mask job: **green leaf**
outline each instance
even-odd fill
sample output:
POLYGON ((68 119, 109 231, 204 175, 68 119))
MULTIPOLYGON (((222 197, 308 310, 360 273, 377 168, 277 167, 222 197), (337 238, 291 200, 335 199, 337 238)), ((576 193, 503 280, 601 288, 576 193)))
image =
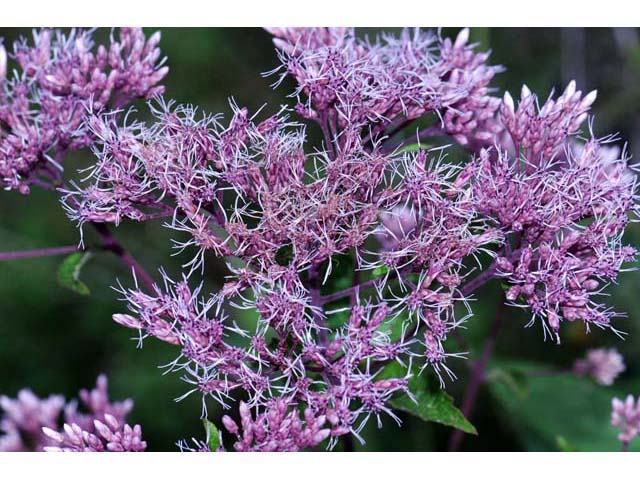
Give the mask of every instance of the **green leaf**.
MULTIPOLYGON (((620 447, 615 427, 610 426, 611 404, 612 397, 624 397, 628 392, 637 391, 639 386, 637 382, 625 385, 622 381, 610 387, 604 387, 596 384, 586 377, 579 377, 570 373, 553 373, 552 368, 547 365, 530 362, 517 362, 496 359, 492 365, 501 369, 511 371, 517 370, 527 377, 528 395, 524 398, 514 395, 512 387, 504 382, 491 382, 487 384, 497 404, 495 410, 517 435, 523 449, 531 451, 550 451, 559 447, 558 437, 565 439, 564 444, 575 450, 584 451, 618 451, 620 447)), ((640 447, 640 443, 630 445, 635 451, 640 447)))
POLYGON ((209 421, 208 419, 203 419, 203 423, 205 428, 207 443, 211 452, 217 451, 220 445, 220 435, 218 430, 214 423, 209 421))
POLYGON ((422 150, 427 150, 432 147, 424 143, 420 144, 416 143, 413 143, 405 146, 399 149, 397 153, 405 153, 405 152, 409 153, 416 152, 422 150))
POLYGON ((91 256, 91 252, 76 252, 66 257, 60 265, 58 269, 58 283, 62 286, 82 295, 89 295, 90 291, 86 284, 79 279, 80 272, 91 256))
MULTIPOLYGON (((416 371, 407 384, 416 402, 406 394, 402 394, 389 402, 392 407, 415 416, 426 422, 435 422, 461 430, 466 433, 477 435, 477 430, 465 417, 455 405, 452 397, 435 385, 430 386, 426 374, 421 375, 416 371)), ((405 376, 405 369, 397 363, 391 363, 381 373, 381 378, 401 378, 405 376)))
POLYGON ((374 278, 376 278, 381 277, 387 274, 389 270, 387 266, 382 265, 375 268, 372 273, 374 278))
POLYGON ((522 399, 526 398, 529 393, 527 375, 523 372, 517 369, 496 367, 488 371, 486 378, 488 382, 500 382, 511 389, 512 392, 522 399))
POLYGON ((578 450, 572 445, 562 436, 557 436, 556 439, 556 443, 559 451, 564 452, 577 452, 578 450))
POLYGON ((395 408, 404 411, 417 417, 427 422, 431 421, 462 430, 466 433, 477 435, 477 431, 473 425, 466 419, 462 413, 453 403, 453 398, 443 391, 435 392, 429 392, 421 391, 414 394, 417 404, 406 395, 390 401, 390 404, 395 408))

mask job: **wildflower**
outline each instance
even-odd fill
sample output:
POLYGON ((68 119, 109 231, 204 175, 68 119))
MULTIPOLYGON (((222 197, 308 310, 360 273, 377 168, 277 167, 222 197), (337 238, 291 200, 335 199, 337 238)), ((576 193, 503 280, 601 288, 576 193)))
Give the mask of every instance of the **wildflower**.
POLYGON ((635 176, 629 166, 625 152, 608 145, 614 138, 597 139, 592 136, 586 143, 579 143, 575 136, 595 97, 594 92, 584 97, 571 83, 557 100, 549 99, 542 107, 536 108, 537 98, 525 86, 517 109, 510 95, 506 94, 499 114, 516 150, 500 149, 496 152, 482 150, 476 160, 466 167, 468 178, 472 178, 476 210, 494 220, 505 236, 515 237, 518 243, 509 255, 500 259, 500 273, 511 286, 506 295, 510 303, 532 309, 532 322, 541 318, 544 332, 560 342, 559 330, 562 321, 584 321, 588 328, 593 325, 603 328, 611 328, 611 319, 619 315, 596 299, 602 289, 615 279, 623 264, 635 258, 635 247, 621 243, 625 225, 637 215, 635 176))
MULTIPOLYGON (((488 65, 488 53, 477 52, 465 28, 452 40, 417 29, 369 40, 359 39, 352 29, 286 29, 271 29, 281 65, 271 74, 294 77, 296 105, 264 118, 231 102, 229 120, 159 98, 148 104, 153 118, 145 123, 102 104, 84 114, 79 132, 97 159, 79 183, 60 189, 68 216, 82 228, 85 223, 142 222, 164 216, 165 226, 180 233, 175 248, 190 255, 179 278, 162 273, 162 284, 118 288, 129 311, 113 315, 114 322, 139 332, 140 341, 152 337, 175 346, 180 356, 166 368, 180 372, 189 389, 183 397, 196 392, 213 398, 228 410, 241 397, 239 423, 227 415, 222 419, 238 450, 296 450, 325 444, 331 449, 341 435, 359 436, 369 418, 399 420, 388 403, 395 393, 409 394, 407 381, 415 364, 422 375, 428 368, 441 379, 456 377, 446 361, 461 354, 449 351, 446 339, 472 315, 468 300, 477 286, 498 275, 508 286, 507 303, 529 309, 546 334, 559 341, 562 322, 583 321, 587 327, 611 328, 616 313, 596 299, 600 292, 635 255, 635 249, 622 243, 624 228, 636 215, 635 180, 625 152, 610 145, 615 137, 579 139, 578 134, 596 94, 583 95, 571 82, 562 94, 539 105, 537 97, 524 86, 518 106, 509 94, 496 98, 489 83, 502 67, 488 65), (429 125, 415 139, 446 135, 473 153, 467 163, 450 162, 445 149, 405 149, 404 130, 420 117, 429 125), (209 255, 224 258, 230 273, 220 291, 207 293, 197 280, 209 255), (353 262, 352 287, 327 293, 328 286, 343 280, 340 262, 353 262), (320 127, 322 145, 311 145, 304 125, 293 120, 293 114, 320 127), (258 317, 251 326, 235 324, 233 310, 248 310, 258 317), (405 366, 406 373, 390 379, 380 373, 389 363, 405 366), (471 262, 491 267, 476 276, 471 262)), ((104 408, 101 393, 86 398, 101 413, 96 422, 68 421, 64 433, 47 432, 61 449, 142 449, 139 432, 124 425, 125 406, 104 408)), ((156 68, 156 48, 143 56, 146 76, 134 78, 127 93, 148 96, 166 71, 156 68)), ((38 72, 51 38, 37 36, 35 49, 19 49, 24 69, 38 72)), ((45 75, 41 84, 56 95, 75 95, 65 76, 45 75)), ((135 63, 145 42, 138 38, 128 51, 135 63)), ((612 365, 595 373, 600 382, 612 381, 612 365)), ((88 46, 83 36, 75 45, 83 59, 88 46)), ((13 175, 14 185, 23 185, 22 177, 13 175)))
POLYGON ((587 352, 586 358, 577 360, 574 365, 573 371, 581 375, 589 375, 598 383, 602 385, 612 385, 615 380, 625 369, 624 359, 615 348, 607 349, 601 348, 599 349, 592 349, 587 352))
POLYGON ((17 399, 11 399, 5 396, 0 397, 0 406, 4 413, 0 421, 0 429, 5 432, 0 438, 0 451, 38 451, 47 450, 100 451, 104 450, 117 451, 144 451, 145 445, 141 438, 140 426, 132 427, 125 424, 125 418, 134 406, 131 398, 121 402, 113 402, 109 399, 107 377, 101 374, 97 379, 95 388, 80 390, 79 401, 85 413, 78 411, 78 400, 67 401, 60 395, 53 395, 43 399, 38 398, 31 390, 26 389, 19 391, 17 399), (63 431, 58 431, 61 413, 65 421, 63 431))
POLYGON ((160 51, 157 47, 161 36, 157 33, 146 39, 141 29, 121 28, 117 40, 112 33, 108 45, 95 46, 90 30, 72 30, 69 36, 46 28, 34 32, 32 46, 24 38, 14 43, 13 56, 19 67, 11 78, 7 78, 7 52, 0 44, 0 186, 27 194, 31 184, 57 187, 60 183, 63 158, 68 151, 89 147, 95 139, 87 129, 86 121, 88 112, 116 111, 137 98, 150 98, 163 92, 163 87, 158 85, 168 71, 160 57, 160 51))
POLYGON ((84 430, 78 424, 64 424, 63 431, 59 432, 47 427, 43 427, 44 434, 52 440, 53 446, 44 447, 45 451, 54 452, 99 452, 103 451, 120 452, 138 452, 146 450, 146 443, 142 439, 142 432, 139 424, 132 427, 127 424, 122 425, 114 416, 107 414, 104 417, 104 423, 98 420, 93 420, 94 433, 84 430))
POLYGON ((499 99, 491 96, 488 85, 495 74, 501 71, 503 67, 486 65, 488 53, 475 53, 473 45, 468 45, 469 31, 463 28, 454 41, 437 37, 429 32, 404 30, 398 38, 386 34, 373 43, 357 39, 353 29, 271 29, 275 37, 274 42, 280 51, 282 67, 272 72, 281 74, 279 84, 285 70, 297 80, 298 87, 294 93, 299 101, 296 111, 306 117, 336 124, 341 128, 371 129, 372 135, 383 133, 388 126, 406 125, 413 119, 438 111, 440 119, 438 126, 441 133, 451 135, 462 145, 490 143, 501 128, 494 118, 500 103, 499 99))
POLYGON ((287 413, 286 403, 282 400, 276 400, 273 404, 268 406, 266 411, 260 414, 254 419, 247 404, 241 402, 239 408, 243 434, 234 421, 228 416, 223 417, 223 423, 226 429, 232 434, 238 436, 238 440, 234 445, 235 451, 296 451, 319 444, 329 436, 331 429, 323 428, 326 421, 326 416, 317 416, 309 409, 305 410, 304 421, 300 420, 298 412, 287 413))
POLYGON ((0 451, 14 451, 41 450, 43 446, 47 444, 46 438, 42 432, 43 426, 52 428, 56 426, 60 415, 65 404, 64 398, 59 395, 53 395, 43 399, 38 398, 30 389, 24 389, 19 391, 16 399, 12 399, 6 396, 0 396, 0 406, 3 412, 0 422, 0 428, 4 433, 0 438, 0 451))
MULTIPOLYGON (((225 409, 240 392, 248 399, 241 409, 242 429, 228 416, 222 423, 237 438, 236 450, 299 449, 327 441, 331 447, 342 434, 358 435, 367 417, 396 416, 386 403, 394 392, 407 392, 406 378, 381 379, 371 365, 419 363, 420 371, 429 368, 441 378, 454 376, 446 361, 457 354, 444 348, 448 335, 468 317, 458 318, 456 305, 465 304, 470 291, 468 258, 495 257, 494 273, 509 283, 508 302, 531 309, 534 319, 542 318, 545 333, 558 338, 561 321, 578 321, 607 328, 614 313, 593 298, 634 254, 633 248, 621 244, 621 232, 635 208, 633 178, 623 151, 616 159, 606 139, 577 142, 576 135, 596 94, 580 94, 571 83, 560 97, 536 109, 536 97, 525 88, 518 107, 508 94, 502 100, 492 96, 488 84, 501 67, 487 66, 488 54, 475 52, 464 29, 454 41, 417 30, 368 42, 358 39, 352 29, 273 29, 282 66, 271 73, 293 76, 297 83, 295 113, 321 126, 323 147, 309 150, 305 129, 291 120, 287 108, 263 120, 232 103, 229 121, 161 100, 151 105, 154 123, 122 122, 110 115, 92 115, 88 125, 98 140, 94 146, 97 164, 88 170, 87 182, 64 192, 68 215, 80 225, 92 221, 145 221, 160 212, 172 212, 167 226, 188 236, 175 247, 194 252, 180 281, 163 274, 163 284, 150 290, 120 289, 131 311, 114 315, 115 322, 179 347, 182 357, 168 368, 181 371, 190 388, 185 396, 198 391, 219 401, 225 409), (452 165, 442 150, 401 151, 388 144, 411 120, 433 114, 431 134, 448 135, 477 154, 466 165, 452 165), (384 271, 369 296, 356 285, 348 292, 321 293, 340 255, 352 255, 358 272, 384 271), (207 294, 190 282, 209 254, 227 257, 230 277, 220 292, 207 294), (255 329, 245 330, 232 323, 228 307, 258 312, 255 329), (311 417, 301 422, 302 403, 311 417), (310 427, 319 418, 327 424, 310 427)), ((600 382, 610 378, 599 371, 600 382)))
POLYGON ((624 401, 617 398, 612 399, 612 406, 611 425, 618 428, 620 431, 618 438, 626 448, 631 441, 637 436, 640 430, 640 399, 634 400, 633 395, 628 395, 624 401))

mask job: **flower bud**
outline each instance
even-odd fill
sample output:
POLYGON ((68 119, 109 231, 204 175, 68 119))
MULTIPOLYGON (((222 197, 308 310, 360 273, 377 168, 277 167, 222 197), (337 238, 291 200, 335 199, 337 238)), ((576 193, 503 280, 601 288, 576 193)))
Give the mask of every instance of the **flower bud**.
POLYGON ((228 415, 224 415, 222 418, 222 422, 224 426, 228 432, 236 436, 239 430, 238 426, 228 415))
POLYGON ((135 329, 140 329, 142 326, 142 322, 138 319, 130 315, 126 314, 115 314, 111 317, 115 322, 125 327, 135 329))

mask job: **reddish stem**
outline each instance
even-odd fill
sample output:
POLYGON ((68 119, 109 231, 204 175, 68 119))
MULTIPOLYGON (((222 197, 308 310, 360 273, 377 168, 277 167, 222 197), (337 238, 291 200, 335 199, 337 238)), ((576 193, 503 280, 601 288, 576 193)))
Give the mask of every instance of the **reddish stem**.
MULTIPOLYGON (((501 295, 497 312, 489 334, 483 346, 482 353, 474 365, 469 384, 465 393, 461 410, 464 416, 469 418, 472 413, 476 402, 480 387, 483 383, 485 379, 486 368, 493 352, 498 334, 502 325, 505 308, 503 295, 501 295)), ((460 430, 456 429, 452 434, 449 440, 448 451, 458 451, 464 436, 464 432, 460 430)))
POLYGON ((38 249, 7 252, 0 252, 0 261, 7 261, 21 259, 41 257, 50 256, 63 255, 83 250, 74 245, 69 245, 71 246, 55 247, 38 249))
POLYGON ((105 224, 99 223, 91 223, 91 224, 103 240, 103 248, 113 253, 135 273, 137 279, 138 277, 150 291, 153 291, 155 283, 153 279, 136 260, 118 241, 113 235, 105 224))

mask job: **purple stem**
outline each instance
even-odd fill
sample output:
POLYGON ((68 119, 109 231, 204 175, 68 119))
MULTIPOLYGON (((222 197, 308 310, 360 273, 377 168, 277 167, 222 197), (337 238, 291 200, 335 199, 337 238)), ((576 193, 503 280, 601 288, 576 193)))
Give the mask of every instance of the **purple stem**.
POLYGON ((321 346, 326 346, 328 343, 328 337, 322 311, 322 307, 323 303, 321 299, 320 290, 320 278, 318 268, 316 265, 310 265, 308 276, 309 278, 309 289, 311 304, 314 308, 313 313, 313 319, 318 329, 318 334, 321 346))
POLYGON ((91 224, 103 240, 103 248, 113 253, 126 265, 131 269, 132 269, 137 278, 139 278, 152 293, 154 290, 155 283, 153 279, 136 260, 118 241, 113 235, 105 224, 99 223, 91 223, 91 224))
MULTIPOLYGON (((359 291, 363 291, 376 286, 380 282, 384 281, 384 277, 377 277, 339 291, 320 297, 319 300, 320 304, 326 304, 353 295, 359 291)), ((464 297, 470 294, 485 283, 493 278, 498 268, 494 262, 490 267, 463 286, 460 291, 464 297)), ((389 277, 390 280, 396 274, 392 273, 389 277)), ((403 272, 399 273, 401 277, 403 272)))
POLYGON ((461 287, 460 291, 463 297, 467 296, 473 292, 478 288, 494 277, 497 267, 495 261, 488 269, 484 271, 468 282, 468 283, 461 287))
MULTIPOLYGON (((504 300, 504 295, 500 295, 500 301, 496 315, 489 334, 483 346, 482 353, 474 365, 469 384, 465 393, 461 410, 466 419, 472 414, 480 387, 485 379, 486 367, 493 352, 498 334, 503 321, 503 317, 505 309, 504 300)), ((464 432, 456 429, 452 434, 449 440, 448 451, 458 451, 464 436, 464 432)))
MULTIPOLYGON (((152 293, 154 291, 155 283, 152 278, 137 261, 118 241, 113 235, 106 224, 94 222, 90 222, 91 226, 96 230, 103 242, 102 248, 113 253, 126 265, 133 271, 137 278, 139 278, 152 293)), ((70 191, 68 186, 64 185, 62 190, 70 191)), ((77 199, 71 199, 77 203, 77 199)))
POLYGON ((379 282, 383 281, 385 277, 378 277, 353 286, 352 286, 343 290, 319 297, 320 304, 324 304, 328 303, 347 297, 354 295, 356 292, 365 290, 375 286, 379 282))
MULTIPOLYGON (((146 286, 153 292, 154 282, 152 278, 135 259, 115 238, 104 224, 94 224, 93 225, 103 240, 103 245, 100 247, 113 253, 122 261, 134 271, 137 277, 141 279, 146 286)), ((0 252, 0 261, 8 261, 22 259, 61 255, 83 251, 85 250, 73 245, 56 247, 8 252, 0 252)))
POLYGON ((319 122, 324 139, 325 143, 325 147, 329 156, 330 160, 335 160, 336 156, 336 150, 335 146, 332 141, 332 138, 329 131, 327 124, 327 119, 326 114, 320 117, 319 122))
POLYGON ((69 245, 71 246, 55 247, 38 249, 9 252, 0 252, 0 261, 6 261, 29 258, 62 255, 81 251, 76 245, 69 245))

